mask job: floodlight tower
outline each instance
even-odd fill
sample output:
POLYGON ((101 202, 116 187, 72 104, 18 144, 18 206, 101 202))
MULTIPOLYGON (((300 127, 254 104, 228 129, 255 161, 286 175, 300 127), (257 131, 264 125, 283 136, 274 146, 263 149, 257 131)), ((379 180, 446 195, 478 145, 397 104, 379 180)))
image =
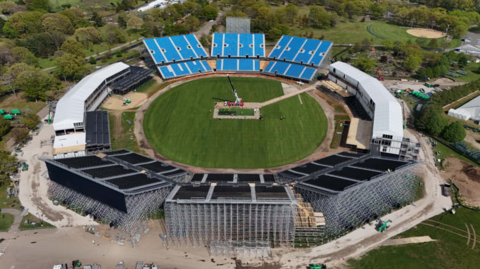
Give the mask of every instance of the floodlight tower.
POLYGON ((243 101, 240 97, 239 99, 237 92, 234 87, 232 83, 228 74, 227 75, 228 79, 231 85, 232 91, 234 95, 236 100, 235 101, 235 105, 238 106, 243 105, 243 101))

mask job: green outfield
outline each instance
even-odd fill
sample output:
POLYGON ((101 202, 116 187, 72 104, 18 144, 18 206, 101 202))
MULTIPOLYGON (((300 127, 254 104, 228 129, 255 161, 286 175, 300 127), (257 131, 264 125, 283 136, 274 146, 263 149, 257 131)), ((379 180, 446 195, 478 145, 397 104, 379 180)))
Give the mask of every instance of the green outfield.
MULTIPOLYGON (((185 83, 163 94, 152 103, 145 116, 144 123, 144 132, 150 144, 160 153, 166 157, 178 162, 201 167, 230 168, 263 168, 279 166, 297 161, 309 155, 319 146, 326 136, 327 126, 327 119, 320 105, 311 97, 305 93, 301 95, 302 104, 297 96, 272 104, 261 109, 261 114, 265 120, 213 119, 214 102, 235 101, 227 78, 208 78, 185 83), (279 119, 285 115, 284 121, 279 119)), ((263 102, 282 95, 283 91, 280 82, 266 79, 254 78, 241 78, 233 77, 232 81, 240 96, 246 102, 263 102)))

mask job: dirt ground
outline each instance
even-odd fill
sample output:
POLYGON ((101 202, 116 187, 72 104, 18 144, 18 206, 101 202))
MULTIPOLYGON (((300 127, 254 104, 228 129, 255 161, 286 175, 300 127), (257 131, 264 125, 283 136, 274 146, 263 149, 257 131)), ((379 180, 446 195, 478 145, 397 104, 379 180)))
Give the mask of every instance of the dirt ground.
POLYGON ((114 95, 116 96, 113 96, 107 98, 107 99, 102 106, 103 108, 111 110, 126 110, 131 109, 136 105, 147 97, 147 94, 143 93, 134 92, 130 92, 123 96, 114 95), (131 103, 124 106, 123 104, 127 99, 131 100, 131 103))
POLYGON ((430 29, 424 28, 417 28, 415 29, 411 29, 407 30, 407 33, 414 36, 418 37, 429 38, 440 38, 445 36, 446 34, 442 32, 430 29))
POLYGON ((465 141, 469 143, 474 147, 479 150, 480 150, 480 142, 476 142, 479 141, 480 141, 480 133, 476 133, 470 130, 467 130, 467 137, 466 135, 465 141))
POLYGON ((446 173, 444 177, 446 179, 451 179, 456 185, 459 189, 462 197, 466 203, 472 206, 480 206, 480 196, 478 195, 480 192, 480 168, 475 167, 467 162, 460 160, 456 158, 449 158, 444 161, 447 163, 446 167, 446 173))

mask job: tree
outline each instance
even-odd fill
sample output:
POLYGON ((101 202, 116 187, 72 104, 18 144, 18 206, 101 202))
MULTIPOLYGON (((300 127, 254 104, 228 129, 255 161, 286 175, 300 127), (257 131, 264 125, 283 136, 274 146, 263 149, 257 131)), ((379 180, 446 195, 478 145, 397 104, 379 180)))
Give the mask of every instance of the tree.
POLYGON ((62 45, 60 49, 66 53, 69 53, 75 55, 79 57, 85 57, 85 50, 81 43, 72 38, 68 38, 62 45))
POLYGON ((464 67, 468 64, 468 60, 467 56, 463 53, 459 53, 461 54, 458 54, 458 64, 460 67, 464 67))
POLYGON ((123 57, 121 56, 123 55, 121 51, 122 50, 117 50, 115 54, 117 58, 123 57))
POLYGON ((83 27, 85 28, 80 28, 75 31, 74 36, 75 37, 77 41, 81 42, 86 48, 88 44, 90 41, 94 44, 100 43, 102 40, 102 35, 99 30, 94 27, 83 27))
POLYGON ((422 58, 419 57, 415 55, 410 55, 404 60, 403 64, 406 69, 412 72, 415 72, 419 67, 422 62, 422 58))
POLYGON ((7 134, 10 130, 11 126, 9 121, 2 118, 0 118, 0 137, 2 137, 7 134))
POLYGON ((200 40, 199 40, 202 45, 202 46, 207 47, 209 46, 208 40, 206 36, 204 35, 202 36, 201 36, 200 40))
POLYGON ((446 127, 443 136, 447 141, 452 142, 460 142, 464 140, 466 136, 466 132, 461 122, 457 121, 455 121, 446 127))
POLYGON ((289 3, 285 8, 286 21, 291 25, 294 23, 296 16, 297 18, 298 12, 298 8, 294 5, 291 3, 289 3))
POLYGON ((362 48, 365 52, 366 51, 370 50, 372 46, 371 42, 368 38, 364 38, 362 41, 362 48))
POLYGON ((218 15, 218 11, 217 10, 214 6, 210 5, 206 5, 208 6, 203 7, 200 12, 200 18, 203 18, 208 20, 212 20, 216 19, 218 15))
POLYGON ((25 63, 16 63, 18 64, 13 64, 6 72, 4 76, 4 78, 6 78, 8 84, 14 94, 16 95, 16 91, 15 82, 17 81, 17 77, 23 72, 28 70, 33 71, 34 69, 33 67, 28 65, 25 63))
POLYGON ((448 120, 440 114, 437 113, 432 116, 428 122, 428 123, 426 127, 426 131, 431 134, 435 136, 436 136, 440 135, 448 124, 448 120))
POLYGON ((68 79, 73 79, 77 70, 79 67, 84 65, 84 61, 83 58, 81 58, 75 55, 69 53, 65 53, 65 54, 57 59, 58 65, 58 69, 57 67, 56 73, 59 77, 63 77, 65 81, 68 79))
POLYGON ((433 48, 437 48, 439 47, 438 42, 436 38, 432 38, 429 43, 428 46, 428 47, 433 48))
POLYGON ((15 143, 20 143, 27 139, 29 137, 29 133, 28 129, 24 128, 13 128, 11 132, 14 139, 15 143))
POLYGON ((26 98, 33 101, 40 100, 46 100, 47 95, 47 91, 57 88, 57 82, 53 76, 40 70, 39 68, 34 70, 28 70, 23 72, 19 74, 15 82, 14 86, 17 88, 22 90, 26 98))
POLYGON ((383 40, 382 43, 384 47, 385 50, 390 51, 394 49, 394 42, 391 40, 383 40))
POLYGON ((23 47, 15 47, 11 49, 12 56, 13 56, 16 62, 21 62, 25 63, 29 65, 33 65, 34 66, 38 64, 38 60, 34 55, 34 54, 27 49, 23 47))
POLYGON ((200 24, 199 19, 193 16, 190 16, 186 19, 185 24, 186 26, 190 32, 191 32, 195 31, 200 24))
POLYGON ((59 32, 70 35, 74 33, 74 28, 69 18, 63 15, 59 14, 44 14, 42 20, 42 25, 45 31, 48 32, 54 31, 59 32))
POLYGON ((31 129, 32 129, 37 126, 40 122, 40 118, 37 114, 31 113, 27 113, 29 114, 24 115, 24 117, 21 121, 21 123, 25 125, 26 128, 31 129))
POLYGON ((276 40, 280 38, 282 34, 281 30, 280 30, 277 28, 271 28, 268 34, 269 38, 269 39, 276 40))
POLYGON ((354 65, 361 70, 367 72, 376 68, 377 65, 375 60, 368 58, 362 55, 358 58, 354 60, 354 65))
POLYGON ((189 32, 188 29, 185 24, 177 24, 179 23, 175 24, 172 28, 174 29, 172 29, 173 33, 180 35, 185 34, 187 34, 189 32))
POLYGON ((9 175, 17 171, 17 161, 14 155, 13 157, 9 151, 0 150, 0 185, 9 181, 10 180, 9 175))
POLYGON ((5 36, 6 37, 10 39, 14 39, 18 37, 19 36, 19 32, 8 22, 6 22, 2 28, 2 31, 5 36))
POLYGON ((52 9, 52 5, 51 5, 49 0, 34 0, 29 4, 27 4, 27 9, 30 11, 34 11, 34 10, 50 12, 52 9))
POLYGON ((127 27, 130 29, 140 29, 143 23, 143 21, 142 19, 135 16, 132 16, 127 22, 127 27))
POLYGON ((93 65, 97 64, 96 63, 96 59, 95 58, 91 56, 89 59, 89 63, 93 65))

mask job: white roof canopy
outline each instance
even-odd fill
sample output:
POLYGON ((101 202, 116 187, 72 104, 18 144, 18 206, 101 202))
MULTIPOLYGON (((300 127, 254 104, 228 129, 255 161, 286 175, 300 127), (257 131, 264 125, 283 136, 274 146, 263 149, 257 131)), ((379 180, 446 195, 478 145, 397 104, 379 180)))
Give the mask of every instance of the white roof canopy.
POLYGON ((390 135, 397 137, 403 137, 403 122, 402 109, 399 103, 377 79, 344 62, 336 62, 330 65, 330 69, 334 68, 345 74, 358 82, 375 104, 372 136, 373 138, 382 137, 383 134, 390 135))
POLYGON ((74 123, 84 122, 85 102, 90 95, 109 77, 114 75, 130 67, 121 61, 103 68, 85 77, 79 82, 67 93, 61 98, 56 107, 55 115, 53 125, 54 130, 74 129, 74 123))

